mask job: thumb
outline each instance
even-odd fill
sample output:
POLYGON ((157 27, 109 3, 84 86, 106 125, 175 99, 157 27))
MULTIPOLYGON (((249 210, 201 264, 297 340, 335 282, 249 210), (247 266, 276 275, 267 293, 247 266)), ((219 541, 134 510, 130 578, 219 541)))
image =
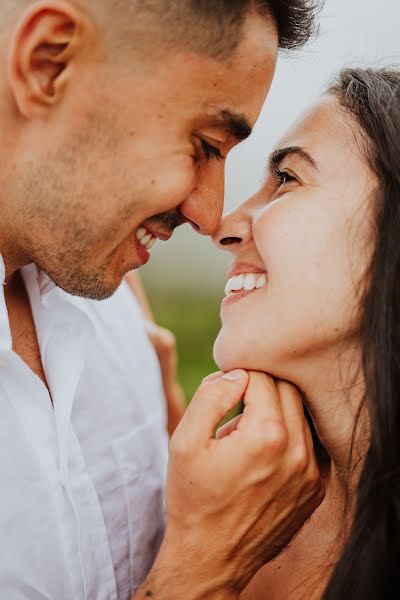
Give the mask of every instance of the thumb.
POLYGON ((207 378, 203 381, 186 411, 182 424, 186 428, 190 430, 191 438, 196 438, 200 443, 207 439, 213 438, 215 428, 226 415, 231 410, 241 401, 248 385, 249 377, 246 371, 238 369, 218 376, 207 378))

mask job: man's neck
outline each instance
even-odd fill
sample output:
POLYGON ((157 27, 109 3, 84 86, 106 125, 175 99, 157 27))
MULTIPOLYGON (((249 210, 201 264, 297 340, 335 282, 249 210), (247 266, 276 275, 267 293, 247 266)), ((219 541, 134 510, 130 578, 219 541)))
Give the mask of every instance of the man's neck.
POLYGON ((24 266, 29 262, 21 256, 21 254, 15 250, 10 249, 7 244, 0 242, 0 253, 2 257, 4 263, 5 271, 5 283, 10 286, 12 282, 15 277, 16 273, 24 266))

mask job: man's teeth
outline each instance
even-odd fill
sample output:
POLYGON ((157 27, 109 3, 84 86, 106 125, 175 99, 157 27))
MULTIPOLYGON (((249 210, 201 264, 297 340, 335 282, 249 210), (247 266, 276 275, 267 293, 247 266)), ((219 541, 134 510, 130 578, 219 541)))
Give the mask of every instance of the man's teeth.
POLYGON ((252 291, 256 289, 260 289, 264 287, 267 283, 267 274, 240 274, 229 279, 226 285, 225 290, 225 294, 228 295, 241 290, 248 291, 252 291))
POLYGON ((146 229, 142 227, 137 230, 136 234, 137 238, 141 244, 143 246, 148 250, 150 250, 154 245, 157 239, 157 238, 146 229))

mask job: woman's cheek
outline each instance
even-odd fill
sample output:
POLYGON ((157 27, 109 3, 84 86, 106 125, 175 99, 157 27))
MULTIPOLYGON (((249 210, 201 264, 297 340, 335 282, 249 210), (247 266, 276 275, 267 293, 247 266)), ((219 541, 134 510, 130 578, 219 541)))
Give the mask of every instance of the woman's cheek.
POLYGON ((268 273, 271 279, 275 276, 282 274, 282 270, 285 269, 287 277, 292 268, 296 266, 297 261, 301 244, 301 240, 299 240, 299 219, 294 209, 278 200, 270 204, 263 210, 258 213, 257 217, 253 222, 253 233, 254 241, 268 273))

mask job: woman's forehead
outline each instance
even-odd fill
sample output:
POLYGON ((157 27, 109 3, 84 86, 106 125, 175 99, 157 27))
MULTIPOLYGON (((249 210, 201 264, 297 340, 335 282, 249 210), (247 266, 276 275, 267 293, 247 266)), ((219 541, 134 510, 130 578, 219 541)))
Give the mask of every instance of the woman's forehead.
POLYGON ((342 107, 333 94, 325 94, 306 110, 288 131, 277 145, 277 149, 296 147, 304 149, 321 168, 328 167, 331 161, 346 163, 350 162, 362 165, 365 161, 361 155, 357 137, 358 133, 356 125, 342 107))

